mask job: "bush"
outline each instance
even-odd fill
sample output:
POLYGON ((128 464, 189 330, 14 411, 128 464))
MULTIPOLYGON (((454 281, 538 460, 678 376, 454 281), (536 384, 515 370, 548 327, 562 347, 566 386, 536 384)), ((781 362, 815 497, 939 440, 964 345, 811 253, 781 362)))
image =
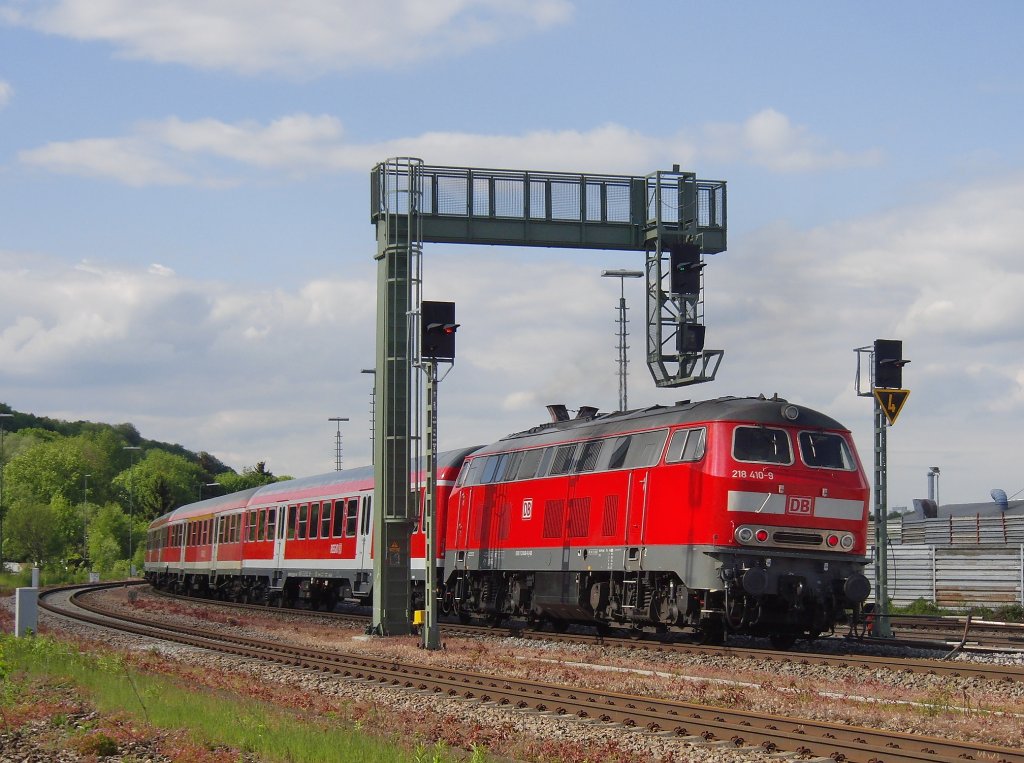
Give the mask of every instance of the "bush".
POLYGON ((939 616, 945 614, 945 611, 939 607, 934 603, 922 598, 918 598, 903 608, 899 608, 901 614, 912 615, 920 615, 939 616))

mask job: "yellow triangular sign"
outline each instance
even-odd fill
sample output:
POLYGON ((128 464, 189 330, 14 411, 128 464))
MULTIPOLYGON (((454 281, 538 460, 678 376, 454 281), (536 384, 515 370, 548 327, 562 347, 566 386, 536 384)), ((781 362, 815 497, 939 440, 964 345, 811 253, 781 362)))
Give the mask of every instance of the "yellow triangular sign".
POLYGON ((888 389, 874 388, 874 395, 882 409, 890 425, 894 425, 910 393, 910 390, 902 389, 888 389))

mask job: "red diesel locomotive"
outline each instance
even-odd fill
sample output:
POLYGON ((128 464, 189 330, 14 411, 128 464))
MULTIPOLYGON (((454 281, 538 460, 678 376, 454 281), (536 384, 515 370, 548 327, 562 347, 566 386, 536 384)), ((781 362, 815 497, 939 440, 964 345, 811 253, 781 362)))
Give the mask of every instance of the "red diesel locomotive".
MULTIPOLYGON (((573 622, 641 629, 693 628, 707 640, 721 640, 728 632, 768 636, 779 647, 830 630, 858 613, 871 590, 864 574, 869 487, 848 430, 826 415, 781 399, 728 398, 599 415, 590 408, 571 420, 562 406, 552 406, 552 421, 487 446, 446 453, 438 461, 438 596, 444 612, 495 623, 510 617, 549 621, 559 628, 573 622)), ((283 604, 305 597, 314 605, 331 606, 341 598, 368 598, 373 574, 370 555, 372 468, 366 467, 272 485, 183 507, 153 522, 150 532, 145 575, 157 586, 283 604)), ((421 518, 412 532, 414 609, 423 602, 424 546, 421 518)))

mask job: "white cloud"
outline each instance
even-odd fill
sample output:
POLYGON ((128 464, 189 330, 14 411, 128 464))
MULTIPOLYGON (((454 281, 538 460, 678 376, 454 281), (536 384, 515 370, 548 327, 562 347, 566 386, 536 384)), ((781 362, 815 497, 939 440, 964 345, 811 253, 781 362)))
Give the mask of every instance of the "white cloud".
POLYGON ((705 140, 710 155, 729 161, 742 161, 778 172, 802 172, 869 166, 881 163, 881 152, 874 150, 852 153, 829 147, 825 140, 811 133, 807 127, 793 124, 788 116, 769 107, 756 113, 740 124, 715 124, 705 129, 705 140))
POLYGON ((14 91, 11 85, 7 82, 3 80, 0 80, 0 109, 4 108, 9 103, 14 91))
POLYGON ((107 178, 135 187, 151 185, 180 185, 199 181, 167 163, 159 154, 166 152, 158 145, 137 137, 123 139, 89 139, 67 142, 54 142, 39 148, 19 152, 19 160, 29 165, 42 167, 54 173, 107 178))
POLYGON ((855 156, 829 149, 805 128, 794 127, 776 111, 758 113, 742 124, 720 125, 696 131, 706 137, 698 139, 683 128, 667 136, 648 135, 622 125, 606 124, 588 130, 534 131, 516 135, 487 135, 453 132, 429 132, 416 136, 362 144, 347 141, 342 121, 329 115, 294 114, 263 124, 253 121, 229 123, 210 118, 188 122, 175 118, 140 124, 128 136, 51 143, 19 154, 20 161, 55 172, 102 176, 133 185, 229 185, 239 181, 239 175, 249 171, 277 173, 290 177, 326 172, 363 172, 389 156, 420 156, 435 164, 496 167, 534 167, 554 171, 631 173, 638 167, 666 166, 674 163, 691 164, 705 156, 789 171, 811 171, 864 165, 876 161, 874 155, 855 156), (732 142, 723 140, 722 134, 734 136, 732 142))
POLYGON ((377 0, 373 2, 339 2, 332 0, 294 0, 285 4, 270 0, 155 0, 141 3, 124 0, 53 0, 30 7, 19 4, 0 8, 7 21, 79 40, 108 42, 124 57, 182 64, 204 69, 225 69, 248 74, 275 72, 304 77, 330 71, 399 66, 427 58, 461 53, 516 36, 543 30, 566 22, 573 12, 569 0, 520 0, 512 4, 495 0, 377 0))

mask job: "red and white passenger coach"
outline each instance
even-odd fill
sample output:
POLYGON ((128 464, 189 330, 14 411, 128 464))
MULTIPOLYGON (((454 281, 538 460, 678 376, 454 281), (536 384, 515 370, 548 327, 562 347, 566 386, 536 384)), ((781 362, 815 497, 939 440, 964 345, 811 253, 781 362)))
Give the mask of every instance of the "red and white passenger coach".
MULTIPOLYGON (((828 416, 780 398, 723 398, 600 415, 590 409, 573 420, 555 405, 552 421, 483 447, 447 452, 438 459, 438 597, 445 613, 497 622, 510 617, 550 621, 556 628, 575 622, 640 629, 692 628, 711 641, 733 632, 768 636, 779 646, 820 634, 857 615, 871 588, 864 574, 869 486, 848 430, 828 416)), ((153 521, 149 533, 145 575, 155 586, 204 595, 288 605, 301 598, 316 606, 332 607, 341 599, 369 600, 373 576, 371 553, 373 469, 366 467, 273 484, 185 506, 153 521)), ((411 530, 414 608, 422 607, 425 545, 421 513, 411 530)))

